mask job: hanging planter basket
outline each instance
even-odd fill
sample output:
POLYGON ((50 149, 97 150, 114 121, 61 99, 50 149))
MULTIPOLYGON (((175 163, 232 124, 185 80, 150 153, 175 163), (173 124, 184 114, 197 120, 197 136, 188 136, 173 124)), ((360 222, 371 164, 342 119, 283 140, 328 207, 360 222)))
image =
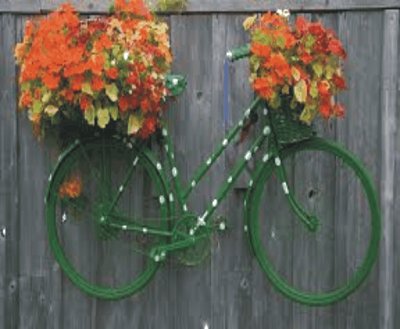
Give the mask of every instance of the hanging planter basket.
POLYGON ((112 130, 122 134, 147 138, 156 131, 165 108, 164 103, 169 93, 166 83, 172 60, 167 25, 159 20, 151 13, 142 0, 116 0, 109 15, 93 19, 81 20, 73 7, 67 3, 47 16, 27 22, 23 41, 16 48, 15 55, 20 68, 20 96, 19 107, 27 111, 35 132, 39 137, 50 131, 57 133, 63 131, 91 131, 112 130))

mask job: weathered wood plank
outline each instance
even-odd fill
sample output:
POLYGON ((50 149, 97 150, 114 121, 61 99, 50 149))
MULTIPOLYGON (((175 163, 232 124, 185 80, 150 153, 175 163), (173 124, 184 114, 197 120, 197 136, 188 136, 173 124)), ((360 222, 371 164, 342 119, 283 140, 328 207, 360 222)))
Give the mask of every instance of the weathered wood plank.
POLYGON ((382 236, 380 254, 379 294, 380 298, 380 320, 379 327, 383 329, 390 329, 394 328, 394 315, 395 309, 394 305, 395 295, 393 287, 394 283, 394 247, 394 223, 395 219, 394 206, 395 180, 396 140, 395 138, 398 127, 396 124, 396 118, 398 110, 397 105, 398 62, 399 18, 399 10, 387 10, 384 14, 383 37, 383 45, 381 83, 381 175, 381 186, 382 236))
POLYGON ((18 149, 16 95, 16 72, 12 54, 15 42, 15 17, 7 14, 0 15, 0 48, 2 56, 0 56, 0 170, 0 327, 7 328, 16 328, 18 324, 19 296, 19 283, 18 279, 19 271, 19 227, 20 225, 18 217, 19 196, 18 191, 18 164, 17 155, 18 149))
MULTIPOLYGON (((339 96, 339 100, 347 106, 346 118, 337 122, 337 141, 343 144, 360 159, 368 170, 378 190, 379 187, 380 131, 380 82, 382 54, 382 31, 376 27, 383 25, 382 12, 359 12, 355 13, 339 13, 338 34, 348 52, 348 57, 344 69, 348 82, 348 91, 339 96)), ((337 218, 348 218, 345 225, 336 225, 335 234, 344 238, 335 240, 335 282, 339 283, 350 276, 361 259, 365 254, 370 226, 370 215, 359 186, 351 176, 349 172, 343 171, 339 165, 336 180, 335 212, 337 218)), ((347 299, 335 306, 335 318, 336 328, 366 328, 370 329, 379 328, 379 318, 374 310, 379 309, 378 264, 360 289, 347 299)))
POLYGON ((17 13, 36 13, 40 12, 41 8, 40 4, 40 0, 1 0, 0 3, 0 13, 2 12, 17 13))
MULTIPOLYGON (((191 175, 200 163, 204 162, 220 138, 220 124, 217 113, 211 105, 213 91, 211 82, 212 54, 212 16, 171 16, 171 43, 174 54, 174 72, 183 74, 187 77, 188 87, 177 103, 171 105, 169 112, 169 118, 171 133, 174 138, 177 164, 184 181, 188 181, 191 175)), ((179 266, 170 269, 175 281, 174 304, 173 312, 180 315, 173 318, 172 328, 183 328, 200 327, 203 322, 209 322, 211 314, 210 269, 210 261, 206 260, 201 266, 192 269, 179 266)), ((215 181, 221 174, 220 163, 197 187, 188 204, 189 209, 199 216, 204 209, 205 204, 211 201, 216 189, 215 181)))
MULTIPOLYGON (((31 125, 24 111, 18 114, 18 140, 19 156, 18 160, 19 170, 18 188, 20 197, 19 210, 19 262, 20 266, 19 276, 20 288, 19 295, 20 303, 19 312, 14 314, 19 318, 20 327, 34 327, 49 328, 60 327, 60 308, 61 280, 59 268, 49 250, 44 218, 44 197, 50 171, 50 153, 52 149, 49 145, 38 141, 33 135, 31 125)), ((16 40, 21 41, 27 16, 18 16, 16 20, 16 40)))
MULTIPOLYGON (((394 282, 393 289, 395 292, 400 291, 400 257, 396 256, 400 254, 400 239, 398 238, 400 235, 400 221, 398 220, 396 215, 400 213, 400 133, 396 129, 395 144, 396 142, 395 151, 395 163, 394 186, 394 203, 393 201, 394 208, 393 213, 395 214, 394 223, 394 245, 393 250, 394 256, 394 282)), ((395 309, 394 314, 394 328, 400 327, 400 312, 398 311, 400 308, 400 294, 396 293, 394 295, 394 305, 395 309)), ((400 76, 397 80, 397 108, 400 103, 400 76)), ((396 110, 396 127, 400 127, 400 111, 396 110)), ((400 63, 400 55, 399 50, 397 53, 398 63, 400 63)), ((400 43, 399 45, 398 45, 400 50, 400 43)))
MULTIPOLYGON (((215 236, 212 254, 211 285, 212 307, 212 320, 210 324, 210 328, 245 328, 252 315, 252 280, 251 263, 252 255, 243 228, 243 203, 245 189, 237 187, 248 187, 249 175, 243 174, 241 184, 236 183, 234 188, 230 193, 227 200, 219 207, 218 212, 225 215, 228 222, 228 231, 215 236)), ((213 91, 212 95, 211 110, 221 137, 219 144, 225 131, 224 127, 223 96, 224 63, 226 51, 231 48, 246 43, 246 35, 241 27, 241 22, 245 16, 214 15, 212 23, 212 47, 213 51, 210 66, 210 81, 213 91)), ((231 65, 229 99, 230 97, 230 111, 228 121, 228 127, 234 126, 243 117, 243 113, 250 103, 252 98, 248 81, 248 60, 242 60, 231 65)), ((242 158, 248 147, 248 142, 237 145, 233 144, 222 157, 224 161, 224 168, 218 181, 226 180, 235 162, 242 158)))
MULTIPOLYGON (((255 12, 271 10, 275 10, 282 7, 289 8, 294 11, 329 11, 385 9, 392 8, 400 8, 400 0, 299 0, 289 0, 284 2, 277 0, 256 0, 252 1, 234 0, 221 0, 217 1, 211 0, 189 0, 185 13, 234 12, 255 12)), ((31 13, 47 12, 54 9, 62 3, 62 0, 20 0, 16 1, 8 0, 3 0, 0 4, 0 12, 31 13)), ((80 11, 87 13, 107 13, 112 0, 81 0, 83 1, 74 0, 70 2, 80 11)))

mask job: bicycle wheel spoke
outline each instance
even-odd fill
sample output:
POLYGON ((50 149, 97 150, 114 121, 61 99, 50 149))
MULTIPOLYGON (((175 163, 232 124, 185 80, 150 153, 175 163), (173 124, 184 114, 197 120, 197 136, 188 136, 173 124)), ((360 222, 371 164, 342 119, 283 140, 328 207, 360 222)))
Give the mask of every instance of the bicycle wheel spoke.
POLYGON ((81 150, 85 160, 89 169, 89 172, 91 176, 99 185, 99 187, 102 193, 104 193, 105 196, 107 192, 105 185, 104 187, 103 183, 102 176, 98 169, 96 167, 92 162, 90 159, 90 158, 83 145, 81 143, 79 146, 80 151, 81 150))
POLYGON ((79 148, 74 148, 64 156, 50 183, 50 191, 46 207, 46 218, 48 226, 50 245, 58 262, 65 273, 79 288, 93 296, 112 299, 125 297, 141 289, 153 276, 158 267, 151 253, 155 248, 168 243, 168 236, 157 232, 169 232, 166 218, 169 212, 167 203, 160 203, 156 195, 162 195, 166 190, 155 166, 145 158, 134 162, 138 166, 129 174, 133 163, 131 154, 124 143, 106 139, 100 140, 83 141, 79 148), (66 179, 78 170, 82 178, 82 192, 77 199, 60 198, 59 189, 66 179), (109 212, 114 190, 120 188, 115 183, 124 181, 125 192, 113 211, 109 212), (127 229, 130 225, 133 230, 127 229))

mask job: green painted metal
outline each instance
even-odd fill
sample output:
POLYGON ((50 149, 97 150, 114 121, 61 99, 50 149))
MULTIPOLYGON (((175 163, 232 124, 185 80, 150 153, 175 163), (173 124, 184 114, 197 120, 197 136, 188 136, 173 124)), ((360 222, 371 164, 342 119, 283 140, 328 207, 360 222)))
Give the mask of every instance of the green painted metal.
MULTIPOLYGON (((309 305, 327 305, 338 301, 348 296, 365 280, 377 257, 380 234, 380 215, 376 193, 366 171, 355 157, 338 145, 315 137, 312 127, 298 122, 289 110, 282 109, 268 111, 267 105, 257 96, 245 111, 242 120, 228 132, 226 136, 206 160, 195 172, 187 187, 183 185, 176 165, 173 144, 166 127, 162 128, 158 141, 165 151, 166 159, 164 166, 158 161, 150 149, 143 143, 133 140, 121 141, 108 136, 75 142, 62 154, 51 177, 46 199, 46 216, 50 245, 58 262, 71 281, 86 293, 99 298, 110 299, 122 298, 137 292, 149 283, 161 263, 174 251, 185 265, 196 265, 208 256, 210 246, 208 242, 213 232, 225 229, 225 223, 218 225, 212 223, 211 218, 221 202, 233 188, 235 182, 252 159, 258 158, 244 203, 245 231, 249 232, 250 245, 261 267, 276 289, 292 300, 309 305), (314 294, 301 291, 291 286, 277 273, 267 257, 264 248, 261 244, 258 213, 262 191, 266 182, 275 170, 282 185, 282 189, 292 210, 298 219, 312 232, 318 231, 319 219, 306 211, 291 192, 286 183, 286 172, 283 159, 303 149, 320 150, 330 153, 342 159, 350 168, 361 182, 367 196, 372 220, 372 229, 367 254, 361 266, 350 280, 337 289, 326 293, 314 294), (144 233, 161 239, 144 253, 147 258, 146 266, 140 276, 132 279, 130 284, 115 288, 100 286, 83 278, 70 262, 63 251, 56 228, 57 216, 58 189, 69 169, 76 160, 83 157, 88 165, 92 165, 87 149, 99 148, 104 154, 100 172, 93 167, 91 179, 99 181, 99 189, 103 197, 98 208, 97 223, 106 238, 115 238, 121 230, 136 234, 144 233), (238 159, 216 194, 210 201, 201 214, 192 214, 187 207, 188 198, 208 171, 245 126, 257 121, 261 124, 261 133, 256 137, 248 151, 238 159), (141 165, 149 175, 159 197, 160 216, 156 218, 133 218, 124 214, 117 213, 115 208, 127 185, 132 184, 132 175, 137 165, 141 165), (119 168, 111 168, 105 147, 122 147, 127 149, 126 155, 132 162, 132 166, 128 169, 117 190, 112 191, 110 173, 119 168), (159 222, 157 226, 148 222, 159 222)), ((186 85, 184 77, 171 75, 167 80, 167 87, 171 90, 173 95, 178 95, 186 85)), ((226 54, 230 59, 235 60, 248 56, 250 47, 246 46, 226 54)))
MULTIPOLYGON (((148 150, 142 147, 130 149, 119 141, 109 138, 105 140, 102 137, 86 141, 77 141, 62 154, 56 167, 51 176, 46 198, 46 220, 50 245, 56 259, 65 273, 71 280, 75 284, 86 293, 99 298, 112 299, 119 299, 130 295, 142 289, 151 279, 155 273, 160 264, 149 256, 143 272, 128 285, 113 288, 101 286, 89 281, 78 272, 67 257, 63 249, 57 229, 57 203, 60 202, 58 193, 58 189, 64 178, 73 164, 84 156, 82 150, 90 151, 97 150, 104 150, 105 146, 110 148, 123 147, 126 149, 126 156, 132 160, 132 165, 142 165, 145 169, 151 178, 156 190, 160 196, 164 196, 166 201, 160 205, 160 224, 159 231, 155 232, 168 232, 168 224, 165 219, 172 215, 167 196, 168 195, 165 182, 161 172, 157 170, 154 162, 148 150)), ((105 207, 105 212, 99 215, 98 225, 105 228, 107 230, 119 228, 117 220, 114 225, 112 216, 108 217, 109 208, 105 207)), ((147 230, 156 231, 151 228, 147 228, 147 230)))
POLYGON ((314 137, 306 141, 288 146, 279 152, 279 156, 283 159, 290 157, 302 150, 321 151, 327 152, 342 160, 353 172, 354 176, 358 178, 366 194, 371 215, 371 230, 368 243, 368 249, 362 263, 349 280, 333 291, 317 293, 308 293, 294 287, 287 283, 283 277, 277 272, 268 257, 267 252, 261 242, 259 212, 261 197, 263 189, 267 181, 276 168, 276 163, 272 160, 263 166, 259 167, 255 175, 257 183, 249 193, 248 197, 249 205, 246 213, 252 247, 258 261, 261 267, 275 288, 289 298, 293 300, 307 305, 320 306, 331 304, 339 301, 345 298, 357 289, 369 274, 376 260, 378 253, 381 228, 380 219, 380 214, 377 197, 373 184, 367 172, 362 165, 353 155, 338 144, 318 138, 314 137))

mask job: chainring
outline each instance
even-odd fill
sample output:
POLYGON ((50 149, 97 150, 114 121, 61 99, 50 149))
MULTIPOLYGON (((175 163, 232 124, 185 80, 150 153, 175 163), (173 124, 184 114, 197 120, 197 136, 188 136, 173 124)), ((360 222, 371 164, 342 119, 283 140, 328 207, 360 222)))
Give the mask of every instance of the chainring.
MULTIPOLYGON (((202 236, 193 245, 187 248, 180 250, 176 251, 176 257, 180 263, 186 266, 194 266, 198 265, 204 261, 210 256, 211 252, 211 232, 205 227, 199 227, 196 232, 196 236, 202 236)), ((183 233, 190 236, 190 230, 196 225, 197 221, 197 216, 191 215, 186 218, 180 219, 176 224, 175 229, 175 233, 173 237, 174 242, 181 240, 183 238, 176 233, 183 233)))

